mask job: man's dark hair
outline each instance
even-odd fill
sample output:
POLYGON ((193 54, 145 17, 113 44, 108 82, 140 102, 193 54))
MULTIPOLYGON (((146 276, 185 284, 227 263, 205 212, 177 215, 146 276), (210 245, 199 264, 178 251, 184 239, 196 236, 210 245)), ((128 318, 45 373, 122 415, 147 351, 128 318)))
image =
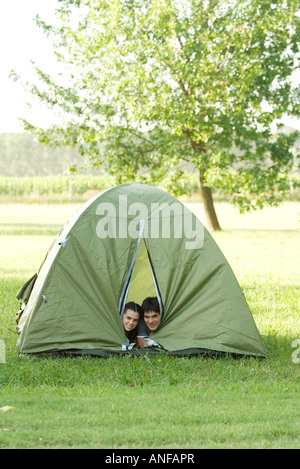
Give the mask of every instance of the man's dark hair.
POLYGON ((142 304, 142 312, 154 311, 160 313, 160 309, 159 304, 157 297, 149 297, 145 299, 142 304))

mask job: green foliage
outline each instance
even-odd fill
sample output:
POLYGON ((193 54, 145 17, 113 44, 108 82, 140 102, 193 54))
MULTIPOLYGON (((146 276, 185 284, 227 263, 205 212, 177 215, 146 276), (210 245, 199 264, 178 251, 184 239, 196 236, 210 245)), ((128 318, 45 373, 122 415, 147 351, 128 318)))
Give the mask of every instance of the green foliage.
MULTIPOLYGON (((19 177, 15 178, 9 177, 0 177, 0 197, 16 200, 23 200, 24 202, 32 200, 38 200, 40 196, 47 196, 47 201, 65 202, 68 200, 81 200, 86 197, 91 197, 94 192, 103 190, 114 186, 118 182, 113 176, 107 175, 103 174, 98 176, 78 174, 63 175, 39 177, 19 177)), ((161 187, 170 193, 183 194, 197 192, 197 185, 193 180, 193 174, 182 172, 182 176, 179 180, 176 178, 177 174, 170 174, 161 178, 161 187)), ((136 178, 139 182, 148 183, 151 179, 148 174, 139 174, 136 178)))
POLYGON ((58 176, 36 177, 8 178, 0 177, 0 196, 7 196, 52 195, 64 195, 69 193, 78 195, 82 195, 86 192, 92 190, 96 190, 100 191, 112 185, 111 179, 106 176, 91 176, 78 175, 74 176, 58 176))
POLYGON ((83 0, 78 2, 61 0, 57 11, 58 25, 52 27, 39 18, 38 23, 53 40, 57 48, 57 57, 64 66, 63 81, 47 75, 37 67, 38 76, 43 84, 31 86, 31 92, 50 107, 62 109, 66 116, 66 126, 52 126, 46 130, 36 129, 27 122, 26 128, 37 134, 40 141, 53 146, 65 145, 78 146, 79 152, 88 157, 95 168, 101 166, 116 178, 118 183, 133 180, 142 168, 148 172, 147 178, 159 184, 169 171, 178 181, 182 161, 188 162, 200 172, 202 182, 220 187, 229 194, 241 210, 259 207, 266 203, 273 204, 277 193, 286 189, 286 174, 291 170, 294 160, 292 149, 297 134, 286 135, 279 132, 274 140, 271 133, 271 124, 286 114, 299 115, 299 104, 295 98, 296 92, 290 78, 297 65, 299 54, 299 21, 297 0, 278 0, 276 4, 266 0, 238 0, 222 1, 188 0, 131 1, 83 0))
MULTIPOLYGON (((76 200, 80 201, 93 195, 94 191, 100 191, 112 187, 116 184, 116 179, 112 176, 103 174, 98 176, 93 175, 75 174, 71 173, 70 175, 64 175, 37 177, 0 177, 0 197, 4 200, 16 200, 25 202, 39 200, 44 196, 44 200, 64 203, 71 200, 76 200)), ((196 173, 191 173, 187 172, 182 172, 181 178, 177 178, 177 173, 165 175, 162 179, 160 184, 161 188, 166 190, 170 193, 176 195, 187 195, 187 198, 201 200, 198 194, 198 178, 196 173)), ((289 183, 286 187, 286 178, 283 178, 286 189, 284 196, 281 200, 289 200, 300 201, 300 175, 290 175, 288 179, 289 183)), ((216 182, 212 187, 214 191, 214 198, 217 200, 225 200, 232 201, 232 197, 223 192, 224 186, 219 187, 216 182)), ((144 173, 137 175, 136 179, 143 183, 147 183, 151 182, 151 174, 144 173)), ((263 204, 264 193, 260 192, 254 202, 262 208, 263 204)), ((237 187, 237 182, 234 177, 228 182, 233 190, 237 187)), ((280 200, 277 195, 274 199, 274 205, 280 200)), ((249 200, 249 211, 253 205, 254 200, 251 200, 251 206, 249 200)))

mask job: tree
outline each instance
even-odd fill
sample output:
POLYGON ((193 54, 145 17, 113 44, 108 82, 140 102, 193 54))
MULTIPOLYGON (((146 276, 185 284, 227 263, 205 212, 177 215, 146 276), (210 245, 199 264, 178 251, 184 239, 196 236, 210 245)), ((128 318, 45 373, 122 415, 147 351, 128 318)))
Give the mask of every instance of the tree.
POLYGON ((287 174, 294 160, 292 148, 296 135, 278 132, 276 138, 272 136, 271 125, 285 114, 299 116, 299 106, 291 77, 298 64, 299 52, 299 18, 297 14, 298 0, 177 0, 59 0, 58 25, 52 27, 37 17, 37 22, 55 41, 58 58, 65 67, 62 83, 35 67, 44 86, 33 85, 31 92, 52 107, 60 107, 67 115, 66 125, 54 125, 45 130, 35 128, 25 121, 26 128, 37 133, 41 142, 57 145, 78 145, 80 153, 89 155, 92 164, 96 167, 101 164, 121 182, 135 178, 138 173, 141 180, 160 181, 167 173, 172 186, 182 175, 182 162, 187 162, 198 170, 199 184, 207 217, 207 225, 210 230, 220 229, 213 203, 211 187, 222 188, 243 211, 276 203, 276 195, 287 188, 287 174))

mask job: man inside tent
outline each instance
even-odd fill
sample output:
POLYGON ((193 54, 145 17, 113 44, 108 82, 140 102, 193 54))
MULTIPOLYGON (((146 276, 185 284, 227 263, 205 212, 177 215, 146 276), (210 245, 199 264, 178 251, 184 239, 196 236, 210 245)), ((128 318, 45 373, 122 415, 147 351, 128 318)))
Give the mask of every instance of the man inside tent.
POLYGON ((143 348, 148 346, 144 338, 149 336, 151 332, 153 332, 157 330, 160 324, 161 319, 159 303, 157 297, 147 297, 142 304, 142 316, 140 320, 138 325, 137 340, 139 347, 143 348))

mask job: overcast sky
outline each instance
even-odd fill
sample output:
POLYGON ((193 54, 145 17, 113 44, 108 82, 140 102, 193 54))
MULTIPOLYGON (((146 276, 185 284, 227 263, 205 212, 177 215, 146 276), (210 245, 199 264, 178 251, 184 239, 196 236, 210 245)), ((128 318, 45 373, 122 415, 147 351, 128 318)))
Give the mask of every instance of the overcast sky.
MULTIPOLYGON (((34 82, 34 74, 29 60, 34 59, 43 70, 47 70, 51 63, 51 70, 55 70, 55 60, 52 55, 51 43, 33 21, 34 16, 38 14, 44 19, 51 23, 54 16, 53 12, 57 4, 56 0, 0 0, 0 36, 1 50, 0 77, 0 100, 1 106, 0 133, 7 132, 22 132, 22 127, 17 118, 24 117, 36 125, 46 125, 49 118, 45 108, 36 103, 29 109, 25 103, 32 98, 26 94, 23 87, 18 83, 14 83, 9 77, 9 72, 13 69, 25 81, 31 78, 34 82)), ((300 122, 286 120, 287 125, 293 125, 300 130, 300 122)))

